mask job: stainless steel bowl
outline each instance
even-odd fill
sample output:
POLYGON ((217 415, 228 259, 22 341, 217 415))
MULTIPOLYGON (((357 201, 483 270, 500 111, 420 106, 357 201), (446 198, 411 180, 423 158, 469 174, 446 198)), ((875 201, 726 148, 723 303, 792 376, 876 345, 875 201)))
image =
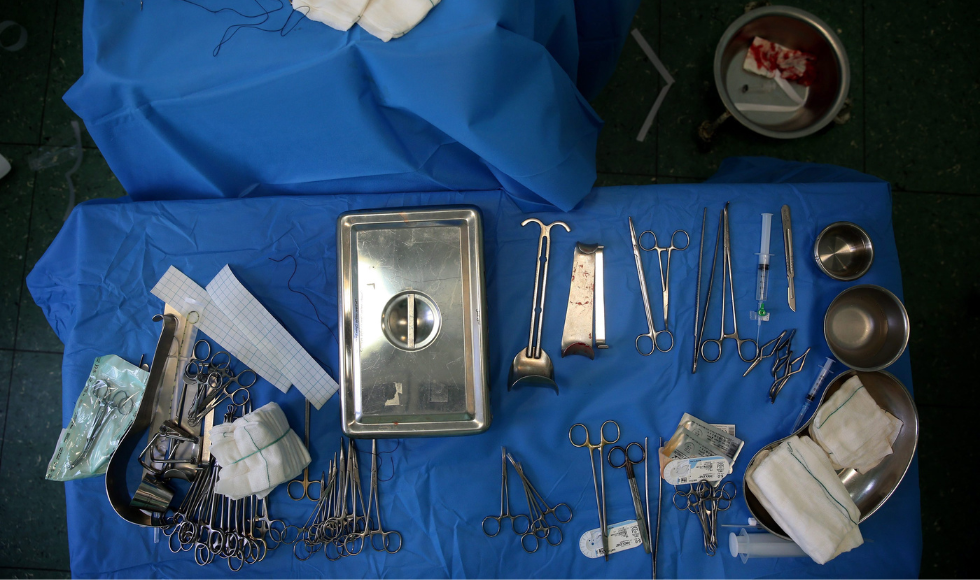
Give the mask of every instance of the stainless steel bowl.
POLYGON ((810 135, 831 123, 844 105, 849 91, 850 73, 847 55, 842 42, 828 25, 815 16, 797 8, 785 6, 770 6, 750 11, 733 22, 722 36, 716 49, 714 61, 714 75, 716 87, 725 107, 741 124, 758 133, 770 137, 788 139, 810 135), (802 50, 815 56, 816 77, 804 106, 790 113, 781 112, 739 111, 734 105, 745 86, 754 87, 764 81, 763 77, 744 71, 741 65, 750 45, 756 35, 791 49, 802 50))
POLYGON ((870 269, 874 258, 873 244, 870 237, 865 230, 853 223, 841 221, 830 224, 819 233, 814 244, 813 255, 818 266, 825 274, 837 280, 852 281, 861 277, 870 269))
MULTIPOLYGON (((867 473, 862 474, 848 467, 837 472, 849 494, 861 512, 861 522, 868 518, 884 504, 901 482, 910 465, 916 449, 919 431, 919 424, 916 406, 904 385, 888 372, 880 371, 867 373, 849 370, 836 377, 828 386, 820 400, 820 405, 837 390, 846 380, 855 375, 859 376, 867 391, 880 407, 902 421, 903 426, 893 446, 893 452, 867 473)), ((743 480, 743 496, 752 515, 764 527, 772 533, 788 539, 785 533, 776 523, 747 486, 743 480)), ((783 438, 766 446, 750 460, 747 469, 755 464, 761 451, 773 449, 786 439, 783 438)), ((812 418, 795 435, 809 435, 812 418)))
POLYGON ((910 325, 907 312, 901 301, 887 289, 874 285, 860 285, 846 289, 835 298, 827 309, 824 320, 824 336, 834 356, 844 364, 853 369, 863 371, 877 371, 887 368, 899 358, 906 348, 910 332, 910 325))

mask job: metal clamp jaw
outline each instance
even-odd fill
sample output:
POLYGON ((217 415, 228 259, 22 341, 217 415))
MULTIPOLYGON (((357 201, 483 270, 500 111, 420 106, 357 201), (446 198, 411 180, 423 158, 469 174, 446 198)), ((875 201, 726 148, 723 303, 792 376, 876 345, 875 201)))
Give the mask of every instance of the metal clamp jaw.
POLYGON ((107 495, 114 510, 125 520, 134 524, 146 527, 162 527, 166 524, 164 516, 173 492, 158 480, 147 481, 145 477, 136 496, 142 497, 148 494, 154 497, 154 501, 141 501, 130 494, 126 480, 126 472, 131 459, 143 435, 150 425, 152 418, 154 401, 164 377, 164 370, 173 342, 177 325, 177 318, 172 315, 155 315, 153 321, 163 321, 163 327, 153 357, 143 398, 135 419, 123 436, 119 445, 110 458, 105 477, 107 495))

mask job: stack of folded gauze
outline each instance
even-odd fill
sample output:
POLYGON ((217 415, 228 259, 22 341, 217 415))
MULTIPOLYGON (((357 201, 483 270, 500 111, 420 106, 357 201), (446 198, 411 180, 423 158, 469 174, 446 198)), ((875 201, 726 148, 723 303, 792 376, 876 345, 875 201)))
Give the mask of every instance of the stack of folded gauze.
POLYGON ((835 472, 825 452, 809 438, 791 436, 770 452, 760 452, 760 457, 746 472, 745 478, 749 488, 778 525, 818 564, 823 564, 840 554, 861 545, 863 541, 858 525, 860 512, 835 472))
POLYGON ((816 412, 811 428, 812 437, 829 455, 835 469, 853 468, 864 474, 880 463, 882 459, 893 452, 891 447, 903 426, 903 422, 879 407, 867 391, 858 377, 854 376, 846 381, 841 388, 826 400, 816 412))
POLYGON ((252 495, 262 498, 269 494, 276 486, 298 476, 311 461, 308 451, 290 426, 280 407, 275 403, 270 403, 230 423, 215 426, 210 432, 212 440, 211 452, 221 469, 214 491, 233 499, 239 499, 252 495))
POLYGON ((386 42, 404 35, 421 22, 432 8, 442 0, 290 0, 294 9, 306 15, 309 19, 321 22, 333 28, 343 31, 350 29, 353 24, 358 23, 371 34, 386 42))
POLYGON ((337 30, 346 31, 361 18, 369 0, 292 0, 292 5, 294 9, 306 15, 309 19, 323 23, 337 30))

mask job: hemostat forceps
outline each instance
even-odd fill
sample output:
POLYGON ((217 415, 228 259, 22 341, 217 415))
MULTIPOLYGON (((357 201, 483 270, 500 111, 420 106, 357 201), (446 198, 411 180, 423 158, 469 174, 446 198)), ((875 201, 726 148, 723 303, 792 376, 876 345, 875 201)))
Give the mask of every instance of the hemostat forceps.
POLYGON ((689 246, 690 240, 688 232, 679 229, 674 231, 670 238, 670 244, 667 248, 659 246, 656 234, 651 230, 642 231, 637 239, 640 249, 650 252, 655 251, 657 252, 662 293, 664 328, 668 328, 669 294, 669 277, 672 251, 678 251, 685 250, 689 246), (647 247, 642 244, 643 236, 649 234, 653 239, 653 246, 647 247), (678 234, 683 234, 685 237, 685 244, 681 246, 676 245, 675 239, 678 234), (667 252, 666 267, 664 267, 664 262, 662 256, 663 252, 667 252))
POLYGON ((503 527, 503 520, 510 520, 516 534, 518 529, 514 525, 515 516, 510 513, 509 493, 507 475, 507 464, 506 449, 501 446, 502 472, 501 481, 500 514, 496 516, 490 515, 485 517, 482 523, 482 527, 485 534, 489 537, 494 537, 499 534, 503 527), (492 522, 497 522, 495 529, 492 522), (489 529, 488 522, 491 522, 489 529))
POLYGON ((588 429, 584 424, 578 423, 572 426, 569 431, 569 440, 573 446, 587 448, 590 452, 590 461, 596 496, 600 530, 602 534, 605 559, 608 560, 608 531, 606 523, 604 480, 603 457, 603 450, 605 446, 615 443, 619 440, 621 434, 619 424, 612 420, 607 420, 600 426, 600 441, 597 445, 591 443, 588 429), (617 428, 617 436, 610 440, 605 437, 604 432, 606 424, 611 424, 617 428), (576 442, 572 435, 576 428, 583 428, 584 439, 580 442, 576 442), (599 450, 599 482, 596 481, 596 472, 593 451, 599 450))
MULTIPOLYGON (((648 333, 638 335, 635 340, 636 351, 644 356, 649 356, 656 351, 667 352, 672 349, 674 341, 672 334, 666 327, 661 332, 655 329, 648 292, 645 281, 645 276, 640 251, 641 249, 631 216, 629 223, 633 254, 636 266, 639 281, 639 285, 648 327, 648 333), (671 340, 665 349, 659 342, 658 336, 664 334, 671 340), (645 351, 640 347, 641 341, 647 337, 651 342, 649 350, 645 351)), ((656 238, 654 247, 649 250, 657 249, 659 254, 660 248, 656 247, 656 238)), ((672 243, 671 248, 662 249, 669 252, 674 248, 672 243)), ((666 307, 668 298, 665 294, 664 303, 666 307)), ((669 253, 668 254, 668 271, 669 269, 669 253)), ((661 268, 661 277, 664 272, 661 268)), ((666 308, 665 310, 665 322, 666 320, 666 308)))
MULTIPOLYGON (((754 339, 742 339, 739 335, 737 325, 737 311, 735 307, 735 295, 731 262, 731 250, 728 207, 727 202, 721 216, 722 224, 722 234, 715 247, 715 257, 717 257, 718 248, 723 242, 722 279, 721 321, 719 339, 703 339, 700 348, 701 356, 707 362, 717 362, 722 357, 723 340, 732 339, 736 341, 738 354, 742 361, 748 363, 755 361, 759 352, 758 342, 754 339), (731 298, 733 333, 726 333, 725 325, 727 307, 725 303, 726 293, 730 294, 731 298), (704 347, 709 344, 717 345, 717 355, 713 358, 709 358, 704 347), (748 343, 755 347, 751 357, 746 357, 742 351, 742 345, 748 343)), ((714 270, 710 279, 705 309, 707 311, 711 296, 714 270)))

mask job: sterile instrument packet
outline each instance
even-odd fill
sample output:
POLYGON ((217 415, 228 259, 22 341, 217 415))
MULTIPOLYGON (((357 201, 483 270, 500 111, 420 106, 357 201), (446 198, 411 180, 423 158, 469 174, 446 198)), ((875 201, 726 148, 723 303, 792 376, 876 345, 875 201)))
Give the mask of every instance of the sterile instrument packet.
POLYGON ((92 369, 76 404, 71 421, 62 431, 46 472, 46 480, 65 481, 95 476, 105 473, 110 458, 123 436, 132 424, 140 407, 149 373, 115 355, 106 355, 95 359, 92 369))

